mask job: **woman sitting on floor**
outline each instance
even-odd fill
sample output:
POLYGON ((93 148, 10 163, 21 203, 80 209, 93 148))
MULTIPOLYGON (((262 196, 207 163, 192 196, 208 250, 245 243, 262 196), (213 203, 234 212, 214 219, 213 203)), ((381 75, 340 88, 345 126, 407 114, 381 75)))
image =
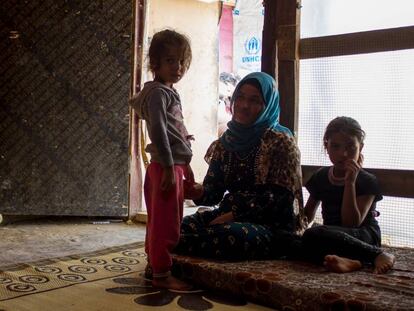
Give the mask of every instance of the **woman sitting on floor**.
MULTIPOLYGON (((274 79, 266 73, 256 72, 248 75, 237 84, 231 102, 232 118, 225 133, 209 147, 205 158, 209 167, 202 186, 191 189, 187 194, 187 198, 193 199, 197 205, 213 206, 218 204, 218 208, 196 213, 184 218, 181 227, 181 238, 175 252, 195 256, 234 260, 271 258, 273 239, 280 232, 293 232, 302 228, 303 203, 301 186, 300 154, 294 139, 289 130, 279 124, 279 96, 274 79)), ((284 253, 279 248, 277 252, 284 253)))

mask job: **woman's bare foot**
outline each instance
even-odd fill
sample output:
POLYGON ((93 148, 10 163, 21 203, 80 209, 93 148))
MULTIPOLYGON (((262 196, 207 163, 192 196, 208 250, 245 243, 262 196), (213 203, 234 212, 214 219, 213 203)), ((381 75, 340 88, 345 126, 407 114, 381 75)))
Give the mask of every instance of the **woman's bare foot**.
POLYGON ((384 252, 383 252, 376 257, 374 263, 375 268, 374 269, 374 273, 381 274, 385 273, 392 268, 395 262, 395 256, 391 254, 384 252))
POLYGON ((153 277, 152 282, 153 287, 162 288, 178 291, 187 291, 192 289, 192 286, 172 276, 167 276, 169 277, 163 277, 161 278, 157 277, 153 277))
POLYGON ((346 273, 358 270, 362 268, 362 265, 360 261, 338 256, 336 255, 328 255, 323 259, 325 260, 323 264, 329 270, 333 272, 342 273, 346 273))

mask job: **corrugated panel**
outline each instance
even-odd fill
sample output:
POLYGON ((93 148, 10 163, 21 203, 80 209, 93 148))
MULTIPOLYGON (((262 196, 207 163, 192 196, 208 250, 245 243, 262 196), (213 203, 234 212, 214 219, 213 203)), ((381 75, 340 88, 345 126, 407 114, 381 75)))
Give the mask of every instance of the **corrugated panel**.
POLYGON ((132 10, 130 1, 48 1, 4 1, 0 7, 0 123, 0 213, 28 215, 64 215, 121 216, 127 214, 128 144, 128 109, 127 102, 130 86, 130 39, 132 10))

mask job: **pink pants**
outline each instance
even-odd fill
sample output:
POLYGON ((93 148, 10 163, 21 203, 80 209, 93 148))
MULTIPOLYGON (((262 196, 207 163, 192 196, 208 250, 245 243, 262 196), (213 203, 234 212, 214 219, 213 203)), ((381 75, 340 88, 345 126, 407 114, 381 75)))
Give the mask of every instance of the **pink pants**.
POLYGON ((163 169, 159 163, 153 162, 148 167, 146 173, 144 187, 144 193, 148 215, 145 245, 145 249, 148 256, 148 261, 152 268, 154 277, 160 277, 167 276, 171 268, 172 264, 171 253, 179 241, 180 233, 180 227, 183 215, 184 189, 183 181, 184 177, 188 175, 188 170, 186 165, 174 165, 174 169, 176 182, 176 186, 168 192, 162 192, 160 187, 163 169))

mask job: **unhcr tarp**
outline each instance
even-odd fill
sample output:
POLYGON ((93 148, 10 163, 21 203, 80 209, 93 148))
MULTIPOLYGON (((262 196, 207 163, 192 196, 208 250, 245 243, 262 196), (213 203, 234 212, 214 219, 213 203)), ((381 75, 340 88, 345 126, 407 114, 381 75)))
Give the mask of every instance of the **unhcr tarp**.
POLYGON ((251 72, 256 71, 260 71, 261 67, 262 37, 262 33, 264 18, 264 9, 262 4, 262 0, 238 0, 233 11, 233 69, 235 73, 242 77, 251 72))

